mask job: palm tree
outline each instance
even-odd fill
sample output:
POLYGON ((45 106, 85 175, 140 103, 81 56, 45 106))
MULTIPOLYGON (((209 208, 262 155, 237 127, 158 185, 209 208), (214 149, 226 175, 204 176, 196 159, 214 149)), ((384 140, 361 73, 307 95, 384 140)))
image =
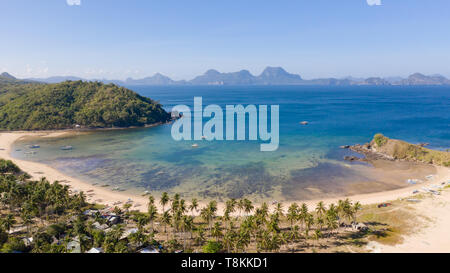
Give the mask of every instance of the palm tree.
POLYGON ((240 199, 237 204, 237 207, 239 211, 239 215, 241 216, 241 213, 245 206, 245 201, 242 199, 240 199))
POLYGON ((195 240, 198 245, 202 245, 203 244, 205 240, 205 237, 204 232, 205 234, 203 227, 201 227, 201 226, 197 228, 196 232, 197 236, 196 236, 195 240))
POLYGON ((5 216, 4 219, 1 219, 1 224, 6 231, 10 231, 10 230, 16 222, 16 221, 13 214, 9 214, 5 216))
POLYGON ((314 223, 314 218, 312 214, 308 213, 307 213, 305 217, 305 238, 308 238, 309 236, 309 232, 311 229, 311 227, 314 223))
POLYGON ((260 209, 261 213, 261 215, 265 218, 267 217, 269 212, 269 208, 266 202, 263 202, 260 209))
MULTIPOLYGON (((192 239, 193 220, 193 218, 192 216, 188 216, 184 215, 182 219, 182 228, 183 232, 189 232, 190 234, 190 238, 192 239)), ((186 239, 185 235, 183 235, 183 239, 184 249, 186 249, 186 239)))
POLYGON ((226 211, 227 209, 229 214, 230 212, 230 214, 234 212, 235 212, 236 207, 237 203, 235 199, 233 198, 231 199, 226 201, 226 211))
POLYGON ((351 201, 347 198, 344 202, 343 212, 345 217, 350 221, 352 218, 354 213, 351 201))
POLYGON ((203 208, 201 212, 201 215, 204 220, 206 220, 209 226, 210 232, 212 232, 212 223, 214 218, 216 214, 217 208, 217 202, 214 200, 208 203, 207 207, 203 208))
POLYGON ((248 246, 250 244, 251 240, 250 230, 246 227, 242 228, 240 228, 240 230, 237 236, 236 243, 236 250, 239 251, 245 252, 245 250, 248 246))
POLYGON ((171 207, 170 209, 172 213, 173 216, 177 211, 179 208, 180 202, 179 198, 179 194, 175 194, 173 198, 172 199, 171 207))
POLYGON ((154 205, 155 200, 153 196, 151 195, 150 194, 148 198, 149 200, 149 206, 154 205))
POLYGON ((167 192, 163 192, 161 197, 160 200, 160 204, 161 204, 163 208, 163 212, 165 212, 165 209, 164 209, 167 204, 169 201, 169 197, 167 192))
POLYGON ((156 219, 158 211, 157 212, 157 207, 155 205, 150 205, 149 207, 148 214, 148 216, 149 214, 148 219, 151 224, 152 231, 154 231, 154 227, 153 224, 155 219, 156 219))
POLYGON ((253 211, 254 207, 251 201, 247 199, 244 199, 243 203, 244 210, 247 215, 251 213, 253 211))
POLYGON ((284 216, 283 210, 284 211, 282 203, 279 202, 276 204, 275 211, 278 215, 282 217, 283 216, 284 216))
MULTIPOLYGON (((164 225, 164 233, 168 232, 167 231, 166 230, 167 225, 170 225, 171 221, 171 216, 168 211, 164 211, 163 215, 162 216, 161 221, 164 225)), ((167 234, 167 241, 168 239, 168 233, 167 234)))
POLYGON ((360 203, 361 202, 356 202, 353 206, 352 210, 352 214, 353 222, 356 222, 357 212, 362 209, 362 207, 360 203))
POLYGON ((27 232, 28 236, 30 235, 31 225, 34 222, 30 214, 31 213, 25 212, 24 211, 21 215, 21 217, 24 225, 25 224, 27 227, 27 232))
POLYGON ((314 248, 317 241, 318 243, 318 241, 322 236, 322 234, 320 230, 316 229, 313 235, 314 242, 315 241, 314 246, 314 248))
POLYGON ((291 230, 292 228, 294 223, 298 218, 298 205, 295 203, 293 203, 289 206, 288 211, 287 218, 290 222, 291 226, 291 230))
POLYGON ((184 199, 181 199, 179 203, 179 209, 182 215, 183 214, 187 211, 186 203, 184 199))
POLYGON ((316 212, 319 217, 321 217, 325 214, 326 210, 325 206, 323 201, 321 201, 317 204, 316 211, 316 212))
POLYGON ((308 212, 308 208, 306 204, 304 202, 301 206, 299 213, 299 219, 302 226, 303 227, 306 221, 306 217, 307 218, 309 213, 308 212))
POLYGON ((229 253, 232 251, 234 243, 235 243, 235 237, 236 235, 234 231, 233 230, 229 230, 225 232, 223 239, 223 244, 227 249, 227 253, 229 253))
POLYGON ((222 237, 223 235, 221 225, 219 222, 216 222, 213 227, 212 232, 211 230, 211 235, 216 238, 216 242, 220 241, 219 240, 219 237, 222 237))
POLYGON ((276 213, 275 213, 270 216, 270 220, 267 225, 267 229, 273 233, 278 233, 280 232, 279 223, 279 215, 276 213))
POLYGON ((198 210, 198 202, 196 198, 193 198, 191 201, 191 205, 189 206, 189 210, 190 210, 192 214, 195 209, 196 213, 198 210))

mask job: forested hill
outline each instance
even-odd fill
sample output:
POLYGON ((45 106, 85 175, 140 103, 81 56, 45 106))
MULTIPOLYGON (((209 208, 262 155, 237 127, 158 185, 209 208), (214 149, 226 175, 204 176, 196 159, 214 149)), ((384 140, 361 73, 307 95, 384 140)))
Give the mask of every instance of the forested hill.
POLYGON ((56 84, 44 84, 4 81, 0 86, 0 130, 37 130, 73 128, 76 124, 86 127, 100 128, 119 127, 142 126, 155 123, 168 121, 170 116, 159 103, 148 98, 143 97, 128 89, 111 84, 105 84, 97 82, 68 81, 56 84))

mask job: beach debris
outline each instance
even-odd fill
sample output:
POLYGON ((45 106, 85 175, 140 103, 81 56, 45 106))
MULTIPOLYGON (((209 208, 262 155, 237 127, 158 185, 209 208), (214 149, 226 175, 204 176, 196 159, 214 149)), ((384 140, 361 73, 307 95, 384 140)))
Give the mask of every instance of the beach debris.
POLYGON ((310 123, 307 121, 302 121, 301 120, 300 125, 307 125, 310 123))
POLYGON ((151 195, 149 194, 151 193, 147 190, 145 191, 144 192, 143 196, 151 195))
POLYGON ((367 231, 368 229, 368 227, 363 223, 357 223, 353 222, 352 224, 352 228, 353 230, 362 231, 367 231))
POLYGON ((62 150, 72 150, 73 148, 73 146, 63 146, 59 148, 62 150))
POLYGON ((430 193, 436 195, 440 195, 440 192, 435 190, 433 190, 429 188, 424 187, 422 188, 425 192, 430 193))
POLYGON ((407 179, 406 183, 407 182, 409 184, 414 185, 418 183, 423 182, 417 179, 407 179))
POLYGON ((37 149, 41 147, 38 145, 29 145, 29 148, 32 149, 37 149))
POLYGON ((416 203, 421 202, 421 200, 417 199, 406 199, 406 201, 416 203))
POLYGON ((387 207, 393 205, 390 203, 382 203, 378 205, 378 208, 387 207))
POLYGON ((115 187, 111 190, 116 191, 120 191, 120 188, 119 187, 115 187))
POLYGON ((413 193, 414 194, 416 194, 420 192, 418 190, 414 190, 413 193))
POLYGON ((430 180, 434 179, 434 175, 430 175, 426 176, 426 179, 430 180))

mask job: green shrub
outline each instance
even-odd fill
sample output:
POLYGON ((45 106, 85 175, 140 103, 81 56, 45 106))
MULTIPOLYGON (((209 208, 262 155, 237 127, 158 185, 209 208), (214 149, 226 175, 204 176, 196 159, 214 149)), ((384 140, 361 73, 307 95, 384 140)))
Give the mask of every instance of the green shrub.
POLYGON ((202 249, 204 253, 220 253, 222 251, 223 247, 221 243, 213 241, 208 241, 203 247, 202 249))
POLYGON ((164 122, 170 119, 170 115, 165 111, 159 103, 150 99, 139 95, 131 90, 111 84, 105 84, 97 82, 68 81, 63 83, 53 84, 44 84, 22 85, 9 90, 9 86, 0 86, 0 129, 15 130, 36 130, 73 128, 76 124, 87 127, 119 127, 142 126, 159 122, 164 122), (19 88, 22 92, 14 92, 19 88))
POLYGON ((26 247, 24 243, 21 239, 14 237, 10 237, 6 243, 2 246, 1 252, 6 253, 20 252, 24 252, 26 251, 26 247))
POLYGON ((387 139, 384 135, 380 134, 376 134, 374 137, 374 140, 378 147, 380 147, 387 143, 387 139))
POLYGON ((8 160, 0 159, 0 172, 1 174, 10 173, 16 174, 21 172, 21 169, 15 164, 10 160, 8 160))

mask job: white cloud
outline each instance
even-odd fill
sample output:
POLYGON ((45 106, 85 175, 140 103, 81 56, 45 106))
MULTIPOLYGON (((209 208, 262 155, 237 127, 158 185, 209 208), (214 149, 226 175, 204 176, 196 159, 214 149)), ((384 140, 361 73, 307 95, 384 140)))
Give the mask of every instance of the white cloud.
POLYGON ((66 0, 67 4, 70 6, 75 6, 73 5, 77 6, 80 6, 81 4, 81 0, 66 0))
POLYGON ((381 1, 382 0, 366 0, 368 5, 370 6, 374 6, 374 5, 378 6, 382 4, 381 1))

